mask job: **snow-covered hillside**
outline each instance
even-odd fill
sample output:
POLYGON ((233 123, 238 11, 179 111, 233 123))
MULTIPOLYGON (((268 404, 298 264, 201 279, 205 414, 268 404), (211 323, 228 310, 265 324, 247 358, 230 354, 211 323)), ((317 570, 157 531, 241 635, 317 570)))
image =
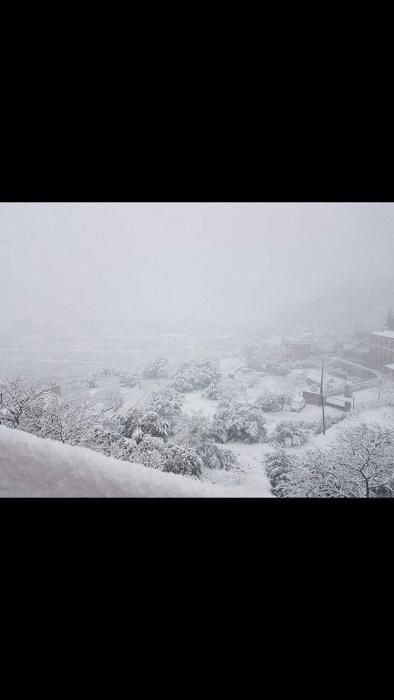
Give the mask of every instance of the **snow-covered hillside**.
POLYGON ((28 433, 0 426, 0 497, 238 497, 258 495, 244 488, 230 487, 219 487, 204 483, 185 477, 153 470, 140 465, 109 458, 88 449, 66 445, 47 439, 41 439, 28 433))

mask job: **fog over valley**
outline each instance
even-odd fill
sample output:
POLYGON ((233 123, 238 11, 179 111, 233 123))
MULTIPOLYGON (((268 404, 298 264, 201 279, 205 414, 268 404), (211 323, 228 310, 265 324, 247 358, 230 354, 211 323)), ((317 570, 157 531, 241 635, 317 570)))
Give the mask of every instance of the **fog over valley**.
MULTIPOLYGON (((139 477, 128 479, 127 464, 207 482, 208 490, 177 483, 176 494, 209 494, 209 486, 265 497, 392 497, 394 478, 394 203, 0 203, 0 434, 8 461, 24 444, 18 437, 9 441, 9 428, 57 443, 49 453, 66 475, 75 453, 82 469, 94 470, 83 486, 87 495, 97 495, 93 458, 69 449, 56 456, 60 444, 96 451, 113 461, 98 463, 106 477, 106 494, 144 493, 139 477), (356 446, 375 445, 368 478, 360 472, 356 446), (120 461, 119 482, 111 481, 120 461)), ((0 461, 0 489, 27 494, 30 486, 3 476, 0 461)), ((150 483, 149 494, 158 495, 168 482, 162 475, 150 483)), ((36 494, 45 495, 52 471, 50 463, 36 494)), ((72 494, 79 485, 64 475, 72 494)), ((47 449, 39 442, 37 465, 47 449)), ((30 452, 14 458, 25 465, 30 452)))

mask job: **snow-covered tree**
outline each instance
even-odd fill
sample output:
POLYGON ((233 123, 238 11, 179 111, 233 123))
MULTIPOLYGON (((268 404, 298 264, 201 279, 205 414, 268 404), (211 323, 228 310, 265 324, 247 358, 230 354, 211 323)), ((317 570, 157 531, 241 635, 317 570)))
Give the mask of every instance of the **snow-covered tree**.
POLYGON ((336 442, 325 450, 320 450, 316 447, 305 452, 300 460, 290 460, 282 476, 279 473, 276 487, 276 494, 285 497, 365 498, 378 497, 392 497, 394 492, 394 429, 376 425, 372 426, 361 424, 343 430, 338 434, 336 442))
POLYGON ((177 421, 181 413, 184 399, 182 395, 172 387, 166 386, 161 389, 153 393, 149 405, 149 410, 153 411, 163 418, 168 423, 170 432, 172 432, 177 421))
POLYGON ((313 431, 314 426, 302 421, 282 421, 276 425, 272 435, 272 439, 277 442, 288 447, 300 446, 308 441, 313 431))
POLYGON ((228 399, 220 402, 214 418, 213 428, 217 441, 240 441, 249 443, 258 442, 263 442, 266 436, 265 419, 262 411, 255 404, 243 403, 233 400, 228 399))
POLYGON ((97 415, 83 404, 78 403, 53 395, 49 399, 41 416, 38 434, 43 437, 45 437, 60 441, 66 444, 80 444, 88 440, 96 424, 98 419, 97 415))
POLYGON ((11 377, 0 382, 0 422, 13 427, 22 427, 21 423, 24 423, 23 429, 28 430, 30 418, 34 423, 37 418, 37 412, 41 411, 42 403, 51 390, 51 386, 41 386, 35 383, 24 380, 22 377, 11 377), (32 407, 35 403, 35 408, 32 407))
POLYGON ((361 497, 376 497, 383 488, 390 489, 394 478, 394 428, 376 425, 372 426, 360 423, 340 432, 337 441, 328 452, 327 457, 329 469, 337 474, 341 487, 341 491, 346 492, 348 496, 361 497))

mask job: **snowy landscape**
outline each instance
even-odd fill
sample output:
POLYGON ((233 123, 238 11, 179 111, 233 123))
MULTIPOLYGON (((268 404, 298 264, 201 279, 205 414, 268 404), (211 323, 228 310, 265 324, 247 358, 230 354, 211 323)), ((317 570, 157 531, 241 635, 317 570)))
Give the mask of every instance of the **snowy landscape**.
POLYGON ((394 207, 386 205, 1 205, 0 210, 0 247, 4 270, 1 281, 2 319, 0 330, 0 497, 87 497, 392 498, 394 483, 394 293, 392 268, 394 207), (330 233, 322 245, 315 232, 317 222, 330 233), (323 256, 323 267, 332 287, 322 283, 317 267, 323 256), (343 237, 335 237, 340 223, 343 237))

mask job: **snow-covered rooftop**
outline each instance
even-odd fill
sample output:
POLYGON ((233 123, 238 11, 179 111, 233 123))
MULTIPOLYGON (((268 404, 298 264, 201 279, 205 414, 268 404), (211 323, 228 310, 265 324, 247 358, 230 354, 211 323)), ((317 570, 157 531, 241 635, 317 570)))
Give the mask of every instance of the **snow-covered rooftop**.
POLYGON ((377 331, 370 333, 373 335, 385 337, 392 338, 394 339, 394 331, 390 330, 386 330, 384 331, 377 331))
POLYGON ((235 497, 256 496, 249 488, 234 486, 217 486, 182 476, 147 468, 141 465, 110 458, 85 448, 66 445, 0 425, 0 497, 235 497))

